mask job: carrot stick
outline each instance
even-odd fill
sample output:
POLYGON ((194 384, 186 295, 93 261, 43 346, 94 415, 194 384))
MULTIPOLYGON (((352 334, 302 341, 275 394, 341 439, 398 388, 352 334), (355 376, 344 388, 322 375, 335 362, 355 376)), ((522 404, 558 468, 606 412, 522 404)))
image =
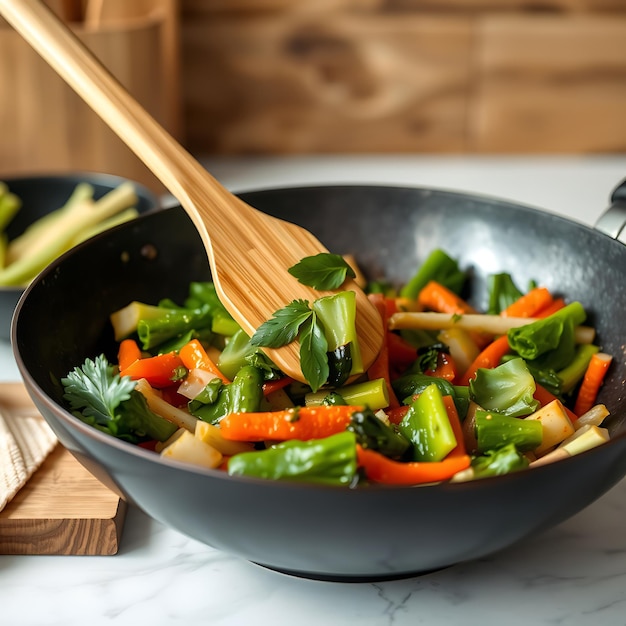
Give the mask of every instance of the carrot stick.
POLYGON ((446 458, 462 456, 467 454, 465 445, 465 441, 461 423, 456 406, 452 397, 448 395, 442 397, 448 416, 451 426, 457 442, 456 447, 448 454, 446 458))
POLYGON ((174 352, 171 352, 135 360, 127 367, 120 371, 120 376, 130 376, 133 380, 146 379, 150 386, 157 388, 167 387, 175 382, 178 376, 178 370, 185 367, 180 357, 174 352))
POLYGON ((541 309, 536 313, 535 317, 539 318, 543 318, 547 317, 552 314, 565 307, 566 304, 564 298, 559 297, 554 299, 548 305, 541 309))
POLYGON ((477 311, 468 303, 448 288, 437 282, 431 280, 422 288, 418 295, 418 302, 421 306, 434 311, 453 314, 476 313, 477 311))
POLYGON ((464 386, 469 385, 469 380, 473 378, 479 368, 486 368, 491 369, 499 365, 501 358, 508 353, 510 349, 507 334, 500 336, 494 340, 483 349, 474 360, 465 373, 461 377, 458 384, 464 386))
POLYGON ((437 482, 449 479, 456 473, 465 469, 470 466, 470 459, 469 455, 449 456, 439 462, 403 462, 395 461, 371 449, 365 449, 357 444, 357 458, 359 466, 363 468, 368 479, 374 482, 399 485, 413 485, 437 482))
POLYGON ((127 369, 134 361, 142 358, 141 350, 137 342, 132 339, 125 339, 120 342, 118 349, 118 366, 120 371, 127 369))
POLYGON ((391 332, 386 330, 388 323, 388 311, 384 296, 381 294, 371 294, 367 297, 377 309, 381 316, 384 330, 383 335, 383 341, 379 353, 367 372, 368 379, 373 380, 381 378, 385 381, 389 398, 389 407, 396 407, 400 404, 393 389, 391 384, 389 352, 388 337, 391 332))
MULTIPOLYGON (((557 399, 556 396, 549 391, 544 387, 538 383, 536 383, 536 389, 533 397, 538 400, 541 406, 542 407, 557 399)), ((564 405, 563 407, 573 424, 578 418, 578 417, 574 412, 564 405)))
POLYGON ((346 405, 334 405, 328 406, 316 406, 291 408, 279 411, 233 413, 224 417, 219 424, 222 434, 226 439, 240 441, 288 440, 292 439, 307 440, 317 438, 323 438, 344 431, 349 424, 352 413, 363 408, 346 405))
MULTIPOLYGON (((453 315, 478 314, 477 310, 462 298, 446 287, 435 281, 429 281, 418 294, 418 304, 422 307, 436 312, 447 313, 453 315)), ((491 337, 479 332, 471 332, 470 334, 477 345, 482 348, 491 341, 491 337)))
POLYGON ((546 287, 535 287, 519 298, 502 311, 500 315, 504 317, 534 317, 538 311, 547 306, 553 301, 552 296, 546 287))
POLYGON ((574 413, 579 416, 587 412, 595 404, 598 393, 612 360, 612 356, 606 353, 601 352, 597 352, 592 355, 579 389, 574 408, 574 413))
POLYGON ((193 338, 179 350, 179 355, 183 363, 187 369, 193 369, 197 368, 205 370, 213 374, 221 379, 226 384, 231 382, 219 369, 213 360, 211 359, 199 340, 193 338))

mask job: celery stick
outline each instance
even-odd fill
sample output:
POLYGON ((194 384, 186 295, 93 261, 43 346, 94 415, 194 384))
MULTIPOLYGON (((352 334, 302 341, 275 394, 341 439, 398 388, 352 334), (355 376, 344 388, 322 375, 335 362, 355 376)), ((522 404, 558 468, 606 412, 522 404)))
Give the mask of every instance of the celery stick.
POLYGON ((52 224, 57 221, 62 213, 69 210, 76 204, 92 199, 94 191, 93 186, 88 183, 79 183, 74 189, 71 195, 63 206, 43 216, 27 227, 23 233, 10 242, 7 255, 7 264, 12 263, 24 255, 29 255, 33 244, 42 233, 52 224))
POLYGON ((127 182, 120 185, 95 202, 76 202, 65 210, 57 212, 57 218, 48 222, 32 243, 28 254, 10 263, 7 267, 0 271, 0 286, 17 286, 26 284, 39 272, 60 255, 72 247, 72 241, 82 230, 86 229, 136 203, 137 199, 132 183, 127 182))
MULTIPOLYGON (((389 403, 388 391, 384 379, 381 378, 350 385, 340 388, 336 390, 348 405, 355 406, 366 406, 375 411, 387 407, 389 403)), ((318 406, 324 404, 325 397, 331 393, 327 390, 316 391, 305 395, 305 406, 318 406)))
POLYGON ((72 242, 73 246, 113 227, 136 218, 139 214, 136 208, 130 207, 90 228, 81 231, 72 242))
POLYGON ((599 347, 592 344, 583 344, 578 346, 573 361, 566 367, 556 373, 561 380, 561 392, 568 393, 583 377, 592 355, 599 351, 599 347))
POLYGON ((6 256, 8 243, 8 239, 6 233, 2 232, 4 233, 0 233, 0 268, 4 268, 6 261, 6 256))
POLYGON ((21 207, 22 203, 19 197, 5 189, 6 185, 2 184, 0 188, 0 231, 4 231, 4 230, 14 217, 21 207))

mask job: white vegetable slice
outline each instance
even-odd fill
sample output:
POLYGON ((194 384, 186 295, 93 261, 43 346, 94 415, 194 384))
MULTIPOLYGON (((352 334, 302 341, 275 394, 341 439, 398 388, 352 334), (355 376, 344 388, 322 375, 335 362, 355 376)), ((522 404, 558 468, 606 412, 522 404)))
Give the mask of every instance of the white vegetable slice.
POLYGON ((210 445, 204 442, 189 431, 185 430, 169 445, 160 452, 162 457, 185 462, 210 468, 215 468, 219 466, 224 456, 217 450, 210 445))
POLYGON ((537 420, 541 422, 543 430, 542 442, 540 446, 533 450, 534 454, 539 457, 572 435, 576 431, 562 403, 557 398, 525 418, 528 420, 537 420))

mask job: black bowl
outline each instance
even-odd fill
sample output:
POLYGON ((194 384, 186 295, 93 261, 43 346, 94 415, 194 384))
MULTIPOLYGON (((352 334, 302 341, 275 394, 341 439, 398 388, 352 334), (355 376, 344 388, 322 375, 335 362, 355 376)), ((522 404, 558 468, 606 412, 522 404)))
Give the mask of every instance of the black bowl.
MULTIPOLYGON (((3 178, 10 191, 18 196, 22 201, 21 208, 6 230, 9 239, 13 239, 22 233, 30 224, 47 214, 63 206, 77 185, 82 182, 90 183, 94 189, 94 198, 98 199, 128 179, 118 176, 100 173, 84 172, 73 172, 65 174, 43 175, 33 175, 3 178)), ((23 287, 8 287, 0 286, 0 339, 10 340, 11 321, 17 302, 24 291, 23 287)), ((136 193, 139 199, 136 209, 141 213, 157 208, 160 204, 157 196, 144 186, 134 182, 136 193)))
POLYGON ((578 300, 589 310, 603 348, 617 358, 599 399, 613 412, 608 424, 613 440, 601 447, 557 463, 509 475, 472 482, 415 487, 368 486, 354 490, 248 479, 160 459, 157 455, 98 432, 70 415, 63 405, 59 380, 73 367, 102 352, 116 358, 108 314, 135 299, 155 302, 163 297, 183 298, 189 281, 209 278, 206 255, 192 223, 179 206, 149 214, 82 244, 43 272, 20 300, 11 335, 17 364, 32 398, 63 444, 97 477, 159 521, 213 547, 273 569, 318 579, 365 580, 393 578, 426 572, 490 554, 563 521, 602 495, 626 474, 626 416, 624 340, 626 336, 626 290, 618 289, 626 269, 626 246, 590 228, 536 210, 493 199, 435 190, 387 187, 349 186, 267 190, 241 194, 252 206, 309 227, 335 253, 354 253, 367 274, 403 282, 434 247, 442 247, 472 271, 476 306, 484 307, 485 277, 495 271, 510 271, 519 285, 534 278, 556 292, 578 300))

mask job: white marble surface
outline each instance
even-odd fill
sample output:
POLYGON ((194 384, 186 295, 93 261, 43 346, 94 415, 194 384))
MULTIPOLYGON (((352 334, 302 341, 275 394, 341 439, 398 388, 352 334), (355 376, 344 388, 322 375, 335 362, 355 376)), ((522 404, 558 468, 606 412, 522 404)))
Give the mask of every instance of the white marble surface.
MULTIPOLYGON (((321 624, 365 626, 443 625, 510 626, 533 624, 579 626, 626 625, 626 481, 622 481, 588 508, 557 527, 498 554, 428 575, 394 582, 343 584, 302 580, 271 572, 208 548, 158 524, 133 507, 127 517, 120 552, 112 557, 0 556, 0 624, 8 626, 172 624, 226 626, 246 624, 316 626, 321 624)), ((451 158, 404 157, 336 158, 205 161, 212 172, 234 191, 277 185, 362 182, 417 185, 478 192, 515 200, 592 224, 606 207, 611 189, 626 176, 626 157, 594 158, 451 158)), ((0 380, 15 380, 19 377, 9 345, 0 343, 0 380)))

